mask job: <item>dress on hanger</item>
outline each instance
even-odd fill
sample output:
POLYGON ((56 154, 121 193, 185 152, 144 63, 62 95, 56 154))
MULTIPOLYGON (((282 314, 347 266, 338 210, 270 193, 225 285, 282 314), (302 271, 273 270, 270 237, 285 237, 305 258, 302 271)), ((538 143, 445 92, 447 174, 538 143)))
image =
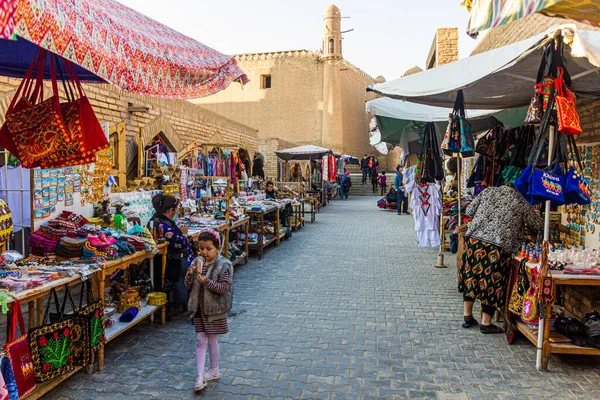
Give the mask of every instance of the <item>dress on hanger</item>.
POLYGON ((432 183, 427 183, 416 185, 411 193, 411 199, 410 206, 412 210, 415 223, 415 229, 417 233, 419 247, 436 247, 441 245, 441 239, 439 230, 440 214, 442 207, 439 185, 432 183))

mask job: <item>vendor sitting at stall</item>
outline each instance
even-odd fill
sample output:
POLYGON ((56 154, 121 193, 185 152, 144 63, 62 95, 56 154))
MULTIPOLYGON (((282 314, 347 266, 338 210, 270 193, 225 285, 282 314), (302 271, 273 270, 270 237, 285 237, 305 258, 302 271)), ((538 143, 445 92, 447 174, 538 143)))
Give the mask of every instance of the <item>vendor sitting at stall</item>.
MULTIPOLYGON (((175 216, 180 203, 178 199, 171 195, 167 195, 160 193, 152 197, 152 204, 155 210, 154 214, 148 223, 148 227, 154 227, 154 229, 162 229, 164 237, 169 242, 167 253, 167 264, 165 274, 165 282, 163 290, 169 294, 169 306, 166 310, 170 313, 173 307, 178 307, 184 310, 187 304, 187 290, 185 286, 184 279, 189 266, 193 259, 193 252, 187 238, 173 220, 175 216)), ((160 275, 161 268, 154 268, 160 275)), ((161 281, 155 279, 155 282, 161 281)))
POLYGON ((276 200, 277 198, 277 193, 274 188, 274 184, 272 181, 268 181, 266 185, 265 196, 266 194, 266 199, 271 200, 276 200))
POLYGON ((484 334, 502 333, 505 331, 491 323, 495 310, 504 308, 510 272, 510 260, 513 254, 518 248, 526 225, 535 231, 543 228, 543 220, 519 193, 511 186, 506 186, 486 188, 468 207, 465 213, 473 219, 466 233, 466 248, 463 255, 462 266, 459 272, 459 292, 463 293, 464 309, 464 317, 463 328, 468 328, 478 324, 473 317, 473 304, 476 299, 480 300, 483 312, 480 332, 484 334))

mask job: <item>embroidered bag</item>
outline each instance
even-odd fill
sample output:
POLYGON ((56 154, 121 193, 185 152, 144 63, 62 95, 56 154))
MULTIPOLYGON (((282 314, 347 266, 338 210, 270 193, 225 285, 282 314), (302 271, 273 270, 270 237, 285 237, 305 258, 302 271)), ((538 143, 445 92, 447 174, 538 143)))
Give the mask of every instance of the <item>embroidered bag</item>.
POLYGON ((583 166, 575 140, 573 136, 568 136, 568 141, 572 155, 575 159, 576 163, 575 167, 570 167, 567 174, 565 184, 565 204, 576 204, 587 205, 591 204, 591 192, 588 184, 582 176, 583 166))
POLYGON ((50 313, 50 322, 58 322, 67 318, 73 322, 71 333, 73 364, 77 366, 85 366, 89 365, 91 360, 90 341, 90 335, 88 318, 80 313, 81 308, 77 308, 73 299, 72 293, 69 285, 64 285, 64 297, 59 313, 50 313), (69 300, 72 311, 70 314, 65 314, 67 300, 69 300))
MULTIPOLYGON (((36 387, 34 376, 34 372, 31 355, 28 342, 28 336, 25 332, 24 322, 20 304, 15 298, 12 304, 12 311, 10 320, 8 325, 8 337, 7 342, 4 347, 16 385, 18 389, 19 397, 24 397, 33 391, 36 387), (17 338, 17 325, 20 330, 21 336, 17 338)), ((8 382, 11 378, 4 375, 6 381, 8 382)))
POLYGON ((471 126, 466 117, 465 108, 464 94, 462 90, 457 91, 457 97, 455 101, 453 113, 457 122, 452 126, 454 126, 458 125, 459 133, 457 139, 459 151, 464 157, 472 157, 475 153, 474 139, 471 126))
POLYGON ((577 135, 583 132, 582 131, 579 116, 576 109, 574 94, 569 89, 568 91, 564 79, 564 68, 559 66, 559 77, 554 82, 556 86, 557 93, 556 100, 556 105, 558 125, 558 131, 568 135, 577 135))
MULTIPOLYGON (((8 389, 4 378, 1 372, 0 375, 0 400, 10 400, 11 398, 11 394, 8 389)), ((13 391, 13 398, 18 399, 18 391, 15 386, 13 381, 12 383, 14 386, 10 389, 13 391)), ((2 356, 1 358, 0 356, 0 371, 2 363, 6 357, 2 356)))
POLYGON ((9 241, 11 238, 13 231, 12 213, 7 204, 4 200, 0 199, 0 244, 3 244, 9 241))
POLYGON ((531 270, 530 286, 528 291, 524 298, 521 318, 524 322, 532 324, 537 324, 538 320, 538 316, 537 299, 538 295, 537 276, 537 270, 531 270))
POLYGON ((50 292, 41 326, 29 329, 30 346, 36 381, 43 382, 73 370, 72 339, 71 332, 73 328, 73 323, 72 319, 65 319, 52 323, 49 319, 50 309, 54 301, 57 312, 61 312, 58 308, 59 303, 57 294, 54 288, 50 292))
MULTIPOLYGON (((6 115, 19 112, 32 107, 34 101, 38 98, 40 89, 38 85, 36 85, 37 79, 33 79, 33 73, 38 71, 38 64, 39 50, 35 55, 33 60, 25 74, 7 110, 6 115), (35 85, 35 91, 33 90, 35 85)), ((0 145, 10 152, 14 156, 19 158, 19 153, 12 136, 8 129, 8 125, 5 122, 0 129, 0 145)))
POLYGON ((60 73, 68 102, 61 104, 61 109, 67 127, 71 135, 66 142, 61 144, 56 153, 50 155, 41 161, 42 168, 55 168, 92 163, 96 161, 96 152, 109 147, 109 143, 88 99, 84 92, 74 67, 70 61, 54 56, 54 62, 60 73), (63 66, 67 76, 63 72, 63 66))
POLYGON ((544 97, 542 93, 542 84, 543 76, 548 74, 550 66, 548 63, 552 56, 552 45, 546 46, 538 71, 536 82, 534 86, 534 93, 530 102, 526 116, 525 121, 526 124, 538 124, 541 122, 544 112, 545 106, 544 101, 544 97))
POLYGON ((523 311, 523 306, 525 294, 527 292, 526 287, 526 272, 525 265, 528 259, 524 259, 519 262, 517 270, 516 278, 514 286, 512 290, 508 308, 510 312, 516 315, 521 316, 523 311))
POLYGON ((10 400, 19 400, 19 394, 14 375, 10 361, 8 357, 2 357, 0 364, 0 371, 6 387, 10 400))
POLYGON ((105 332, 103 323, 104 309, 103 300, 99 298, 95 300, 91 282, 88 278, 83 284, 79 307, 80 313, 88 318, 90 337, 90 349, 95 350, 106 342, 105 332), (83 305, 84 297, 87 304, 83 305), (87 294, 84 296, 84 291, 87 294))
POLYGON ((38 79, 36 84, 40 94, 33 105, 20 111, 7 113, 6 118, 6 124, 15 144, 22 165, 26 168, 32 168, 38 166, 40 161, 49 155, 55 153, 61 144, 65 142, 70 135, 61 112, 58 88, 54 63, 50 61, 52 96, 43 101, 43 84, 42 75, 47 53, 45 49, 39 49, 40 55, 38 65, 38 79))

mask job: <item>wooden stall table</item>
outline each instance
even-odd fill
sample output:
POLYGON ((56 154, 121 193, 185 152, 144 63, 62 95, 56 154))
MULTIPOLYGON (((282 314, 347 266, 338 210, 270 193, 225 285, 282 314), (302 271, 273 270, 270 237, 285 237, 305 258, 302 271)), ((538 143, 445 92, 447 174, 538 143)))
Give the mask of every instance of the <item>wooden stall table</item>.
MULTIPOLYGON (((224 257, 229 259, 229 233, 231 230, 243 228, 247 236, 249 231, 250 217, 245 217, 235 222, 231 223, 225 222, 217 226, 207 226, 220 232, 224 236, 222 253, 224 257)), ((232 264, 234 266, 239 264, 243 261, 247 264, 249 255, 248 240, 245 240, 245 248, 244 255, 236 259, 232 264)), ((187 236, 189 241, 196 241, 200 232, 207 228, 190 228, 187 236)))
POLYGON ((322 192, 320 191, 314 191, 310 190, 312 191, 307 191, 305 192, 309 197, 313 199, 312 207, 315 208, 317 213, 320 213, 320 210, 322 202, 322 192))
MULTIPOLYGON (((98 286, 98 296, 104 299, 105 280, 118 270, 126 270, 132 265, 136 265, 148 259, 150 262, 150 276, 153 280, 154 260, 155 255, 144 251, 136 253, 111 262, 105 263, 99 273, 98 286)), ((106 329, 105 332, 107 343, 113 340, 121 334, 148 317, 153 318, 154 313, 160 309, 161 313, 161 323, 163 326, 166 322, 166 305, 158 306, 144 305, 134 320, 128 323, 124 323, 116 321, 112 327, 106 329)), ((168 243, 162 243, 157 246, 158 252, 162 255, 161 286, 164 281, 166 268, 168 243)), ((103 345, 98 348, 98 370, 102 371, 104 367, 104 347, 103 345)), ((117 321, 119 315, 115 314, 117 321)))
MULTIPOLYGON (((264 252, 264 248, 274 243, 279 247, 281 239, 286 235, 280 233, 280 215, 279 208, 275 206, 271 206, 264 210, 256 210, 246 209, 246 213, 249 217, 251 226, 253 221, 256 222, 258 236, 258 240, 256 244, 248 244, 248 248, 257 250, 259 260, 261 260, 264 252), (264 216, 271 213, 274 213, 274 236, 266 240, 266 235, 264 234, 265 220, 264 216)), ((249 242, 248 237, 246 237, 246 241, 249 242)))
POLYGON ((245 236, 245 248, 243 256, 238 257, 232 263, 233 266, 240 264, 243 260, 245 265, 248 263, 249 255, 249 245, 248 236, 250 228, 250 217, 247 216, 227 226, 225 233, 225 243, 224 256, 229 259, 229 231, 236 229, 243 229, 245 236))
POLYGON ((304 200, 298 200, 296 201, 292 201, 291 206, 293 211, 292 213, 294 217, 294 221, 295 222, 291 223, 291 217, 290 219, 290 227, 293 231, 297 231, 301 229, 304 225, 304 218, 303 214, 304 206, 304 200))
MULTIPOLYGON (((542 349, 542 369, 547 371, 550 354, 563 354, 586 355, 600 356, 600 349, 583 347, 577 346, 569 342, 563 343, 555 343, 550 341, 550 320, 546 320, 544 327, 542 349)), ((551 271, 552 279, 552 287, 553 293, 557 293, 557 286, 600 286, 600 276, 567 274, 562 271, 551 271)), ((515 321, 515 326, 534 346, 538 347, 538 331, 531 328, 519 319, 515 321)), ((546 305, 546 315, 550 315, 554 305, 546 305)), ((526 263, 529 272, 537 264, 532 264, 526 263)), ((518 262, 522 259, 514 258, 518 262)))

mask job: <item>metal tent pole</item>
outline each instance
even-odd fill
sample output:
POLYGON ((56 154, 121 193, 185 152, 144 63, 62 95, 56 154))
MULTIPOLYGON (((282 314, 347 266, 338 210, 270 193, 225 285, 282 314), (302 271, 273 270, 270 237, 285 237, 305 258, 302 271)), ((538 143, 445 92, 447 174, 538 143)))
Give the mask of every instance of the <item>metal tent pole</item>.
MULTIPOLYGON (((541 371, 543 368, 543 346, 545 326, 546 322, 544 318, 540 318, 538 326, 537 352, 536 363, 536 369, 541 371)), ((543 238, 544 242, 549 241, 550 225, 550 214, 551 200, 546 200, 545 205, 544 227, 543 238)), ((550 125, 549 132, 548 157, 548 162, 552 161, 553 153, 554 143, 557 138, 555 138, 555 127, 550 125)))

